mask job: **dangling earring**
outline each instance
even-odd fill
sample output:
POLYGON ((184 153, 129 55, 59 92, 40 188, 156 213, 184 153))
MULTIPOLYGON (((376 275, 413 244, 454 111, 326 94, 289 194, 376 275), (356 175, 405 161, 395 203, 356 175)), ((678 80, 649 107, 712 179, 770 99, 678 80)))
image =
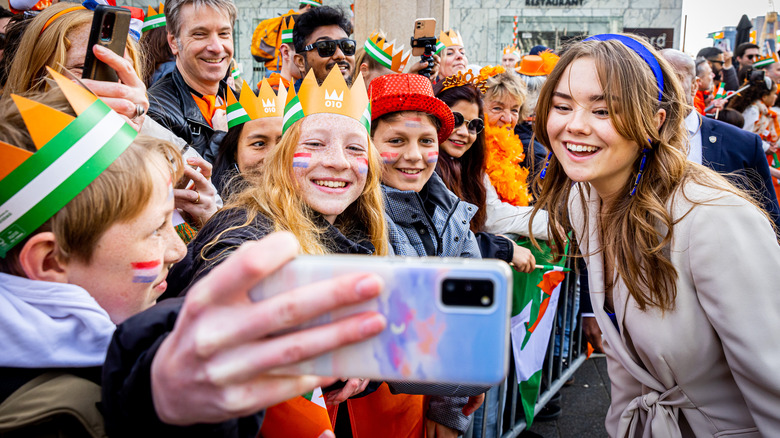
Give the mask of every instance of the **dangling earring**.
POLYGON ((653 149, 650 148, 644 148, 642 153, 642 157, 640 162, 639 171, 629 196, 634 196, 637 190, 637 187, 642 177, 645 167, 648 153, 653 149))
POLYGON ((540 174, 540 180, 542 180, 545 178, 550 161, 553 155, 553 152, 549 152, 549 153, 546 159, 544 168, 543 169, 540 174))

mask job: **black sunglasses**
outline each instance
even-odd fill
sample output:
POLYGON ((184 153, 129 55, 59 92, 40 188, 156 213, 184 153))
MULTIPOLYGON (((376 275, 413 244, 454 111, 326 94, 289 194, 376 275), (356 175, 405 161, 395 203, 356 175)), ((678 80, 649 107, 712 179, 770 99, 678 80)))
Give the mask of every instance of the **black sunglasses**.
POLYGON ((744 55, 747 59, 752 60, 755 58, 757 58, 760 56, 757 54, 751 54, 747 55, 744 55))
POLYGON ((454 120, 454 129, 456 129, 466 122, 468 131, 475 134, 479 134, 484 128, 484 122, 481 118, 477 118, 470 120, 466 120, 462 114, 458 112, 453 112, 454 120))
POLYGON ((336 51, 337 47, 340 47, 345 56, 351 56, 355 54, 356 50, 356 41, 351 39, 343 38, 345 39, 317 41, 302 48, 304 52, 310 51, 316 48, 319 56, 324 58, 331 57, 336 51))

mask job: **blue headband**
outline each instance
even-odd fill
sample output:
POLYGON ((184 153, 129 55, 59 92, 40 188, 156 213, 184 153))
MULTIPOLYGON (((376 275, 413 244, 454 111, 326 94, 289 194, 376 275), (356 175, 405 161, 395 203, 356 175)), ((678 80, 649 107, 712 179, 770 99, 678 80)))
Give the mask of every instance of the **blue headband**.
POLYGON ((642 44, 636 40, 627 36, 616 34, 602 34, 598 35, 592 36, 583 41, 600 41, 617 40, 640 56, 648 65, 651 69, 655 77, 659 90, 658 101, 662 100, 664 85, 662 69, 655 56, 642 44))

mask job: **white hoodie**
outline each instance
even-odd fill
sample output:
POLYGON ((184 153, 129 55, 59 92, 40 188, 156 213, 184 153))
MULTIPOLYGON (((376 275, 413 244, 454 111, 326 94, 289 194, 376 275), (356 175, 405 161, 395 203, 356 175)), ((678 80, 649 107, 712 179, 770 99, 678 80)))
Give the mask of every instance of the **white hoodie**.
POLYGON ((76 285, 31 280, 26 278, 0 273, 0 366, 25 368, 86 367, 102 365, 115 327, 109 316, 86 290, 76 285))

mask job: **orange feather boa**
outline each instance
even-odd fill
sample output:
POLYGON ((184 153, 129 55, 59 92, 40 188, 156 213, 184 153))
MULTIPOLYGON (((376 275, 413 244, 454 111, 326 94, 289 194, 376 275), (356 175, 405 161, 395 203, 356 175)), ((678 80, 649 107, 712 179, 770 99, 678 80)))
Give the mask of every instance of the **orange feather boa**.
POLYGON ((518 136, 512 131, 503 127, 498 127, 487 124, 485 128, 486 149, 485 154, 485 162, 486 172, 500 199, 515 206, 527 206, 532 198, 528 191, 528 169, 519 165, 525 158, 524 147, 518 136))

